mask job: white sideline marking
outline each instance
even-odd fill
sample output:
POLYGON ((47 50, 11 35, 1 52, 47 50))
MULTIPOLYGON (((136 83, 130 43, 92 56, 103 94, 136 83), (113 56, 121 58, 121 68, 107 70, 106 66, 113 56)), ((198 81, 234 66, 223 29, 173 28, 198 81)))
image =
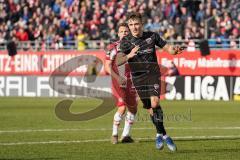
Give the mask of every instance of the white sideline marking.
MULTIPOLYGON (((97 139, 93 140, 82 140, 64 141, 55 141, 31 142, 14 142, 0 143, 0 146, 8 146, 25 145, 31 145, 48 144, 65 144, 82 143, 99 142, 106 142, 111 141, 108 139, 97 139)), ((187 136, 177 137, 173 137, 174 140, 196 140, 203 139, 201 140, 214 139, 227 139, 236 138, 240 138, 240 135, 229 135, 227 136, 187 136)), ((134 139, 138 141, 143 140, 154 140, 154 138, 136 138, 134 139)))
MULTIPOLYGON (((57 132, 74 131, 108 131, 113 129, 111 128, 105 128, 87 129, 76 128, 70 129, 70 128, 68 129, 33 129, 15 130, 0 130, 0 134, 3 133, 19 133, 36 132, 57 132)), ((176 130, 216 130, 214 129, 221 130, 240 130, 240 127, 168 127, 165 129, 176 130)), ((155 128, 134 128, 133 126, 132 130, 152 130, 155 128)), ((119 128, 122 129, 124 128, 119 128)))

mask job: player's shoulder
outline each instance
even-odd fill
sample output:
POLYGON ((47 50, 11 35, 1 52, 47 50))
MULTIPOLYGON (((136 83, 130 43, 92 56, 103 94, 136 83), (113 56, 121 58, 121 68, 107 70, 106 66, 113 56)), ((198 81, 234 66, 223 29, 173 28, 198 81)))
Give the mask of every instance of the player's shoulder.
POLYGON ((119 43, 118 41, 113 41, 115 42, 112 42, 106 46, 106 52, 105 52, 107 57, 108 57, 110 60, 112 56, 113 58, 116 53, 117 47, 119 43))
POLYGON ((124 36, 121 41, 119 47, 120 45, 120 50, 124 53, 128 52, 132 47, 132 40, 133 36, 131 34, 127 34, 129 35, 124 36))
POLYGON ((149 31, 147 32, 146 32, 144 36, 146 40, 147 39, 151 39, 155 41, 166 41, 158 34, 160 33, 154 32, 149 31))
POLYGON ((158 33, 150 31, 145 31, 147 32, 143 32, 143 35, 147 37, 150 37, 156 35, 158 33))
POLYGON ((119 41, 115 41, 107 45, 107 50, 112 50, 116 48, 116 46, 120 45, 119 44, 119 41))

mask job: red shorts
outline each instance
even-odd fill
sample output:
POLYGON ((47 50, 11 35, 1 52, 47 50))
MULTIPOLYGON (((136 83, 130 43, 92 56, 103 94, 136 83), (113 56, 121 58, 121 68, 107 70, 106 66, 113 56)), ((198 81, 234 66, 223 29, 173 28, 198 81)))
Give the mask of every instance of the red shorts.
POLYGON ((116 106, 118 107, 125 106, 137 106, 137 94, 135 88, 134 89, 132 81, 129 77, 129 79, 127 79, 127 83, 126 86, 120 86, 117 81, 113 79, 112 82, 112 91, 114 98, 116 102, 116 106))

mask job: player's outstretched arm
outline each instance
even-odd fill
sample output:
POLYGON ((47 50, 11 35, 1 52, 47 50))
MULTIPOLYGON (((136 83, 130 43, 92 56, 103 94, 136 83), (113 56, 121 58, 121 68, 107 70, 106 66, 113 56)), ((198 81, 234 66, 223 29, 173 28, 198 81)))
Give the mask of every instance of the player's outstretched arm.
POLYGON ((155 44, 161 48, 165 51, 173 55, 181 54, 182 52, 186 47, 180 46, 182 47, 178 46, 174 46, 169 44, 167 44, 167 42, 160 37, 159 34, 155 33, 154 32, 155 40, 155 44))
POLYGON ((125 64, 128 60, 132 58, 136 55, 138 50, 139 50, 140 47, 139 46, 135 46, 131 51, 130 53, 126 55, 127 54, 122 53, 118 53, 116 57, 116 64, 119 66, 125 64))
POLYGON ((186 47, 180 46, 182 47, 178 46, 175 46, 167 44, 163 47, 163 50, 173 55, 181 54, 186 47))

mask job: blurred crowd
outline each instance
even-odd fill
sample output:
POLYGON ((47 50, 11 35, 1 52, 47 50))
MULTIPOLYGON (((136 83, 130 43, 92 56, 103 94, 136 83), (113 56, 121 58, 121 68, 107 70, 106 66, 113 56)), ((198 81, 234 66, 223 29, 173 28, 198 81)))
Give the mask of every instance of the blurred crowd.
POLYGON ((151 0, 64 0, 0 0, 0 43, 6 40, 31 41, 37 41, 42 43, 42 45, 47 45, 56 49, 66 46, 71 46, 76 45, 74 41, 77 41, 77 46, 80 51, 87 47, 92 48, 85 43, 87 40, 100 40, 97 45, 104 46, 104 40, 116 39, 116 26, 120 23, 126 21, 126 13, 132 11, 141 12, 144 16, 144 26, 145 30, 153 31, 158 33, 164 38, 168 40, 182 40, 189 41, 192 46, 195 46, 191 39, 202 39, 205 35, 214 40, 209 40, 209 46, 219 45, 225 48, 230 47, 235 48, 237 45, 236 39, 240 38, 240 14, 237 12, 239 5, 235 5, 240 1, 238 0, 151 0), (205 20, 209 18, 208 29, 205 31, 205 20))

